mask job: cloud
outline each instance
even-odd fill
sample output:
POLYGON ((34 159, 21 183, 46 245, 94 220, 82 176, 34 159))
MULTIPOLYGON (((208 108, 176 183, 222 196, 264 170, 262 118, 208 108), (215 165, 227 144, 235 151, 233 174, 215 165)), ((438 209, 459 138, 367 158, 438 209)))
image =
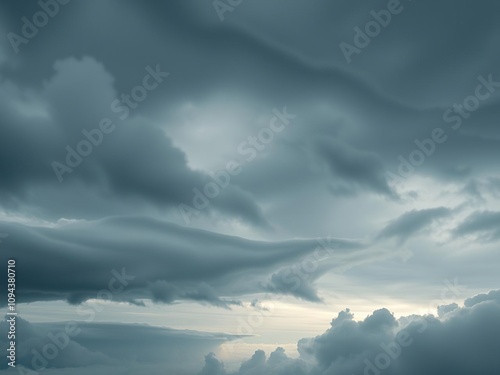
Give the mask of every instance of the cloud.
POLYGON ((493 290, 485 294, 479 294, 470 298, 469 298, 464 301, 464 305, 467 307, 472 307, 480 303, 490 301, 495 301, 495 302, 500 304, 500 290, 493 290))
MULTIPOLYGON (((500 332, 500 303, 498 297, 500 291, 496 290, 467 299, 464 307, 453 306, 441 317, 413 315, 396 319, 390 311, 384 308, 375 311, 361 321, 356 321, 349 309, 340 312, 325 332, 315 337, 302 339, 298 342, 299 358, 289 358, 282 347, 276 348, 268 357, 263 350, 257 350, 252 357, 242 362, 238 370, 230 371, 213 353, 218 345, 235 338, 231 335, 177 330, 140 325, 101 323, 78 323, 79 332, 71 337, 63 355, 48 361, 46 374, 58 374, 67 367, 72 367, 72 373, 81 374, 99 373, 105 369, 113 374, 126 367, 135 371, 150 369, 154 375, 160 370, 192 375, 291 375, 334 375, 340 373, 367 374, 376 373, 394 375, 427 373, 431 374, 450 373, 465 375, 475 371, 482 374, 494 374, 500 362, 496 355, 498 339, 500 332), (205 355, 205 364, 200 363, 205 355)), ((18 353, 18 362, 29 368, 33 356, 32 349, 42 353, 44 345, 52 342, 49 333, 58 338, 69 323, 31 323, 19 318, 18 323, 21 337, 18 353)), ((8 325, 5 320, 0 323, 0 332, 6 333, 8 325)), ((0 342, 2 347, 7 345, 4 333, 0 342)))
POLYGON ((437 318, 432 315, 421 316, 415 315, 396 319, 390 311, 384 308, 375 311, 361 321, 355 321, 349 309, 340 312, 326 332, 316 337, 302 339, 298 342, 299 358, 288 358, 282 348, 277 348, 267 360, 264 351, 258 349, 253 356, 242 364, 238 371, 232 372, 224 370, 223 362, 217 360, 213 355, 207 356, 205 366, 200 374, 221 375, 248 375, 252 374, 273 375, 295 374, 300 375, 373 374, 404 375, 453 373, 459 375, 466 375, 472 373, 495 374, 500 364, 500 360, 496 354, 500 332, 500 303, 497 295, 500 291, 494 291, 466 300, 465 307, 450 304, 442 318, 437 318))
MULTIPOLYGON (((218 315, 197 315, 214 306, 228 309, 241 303, 241 308, 222 312, 226 316, 263 307, 249 305, 245 297, 262 299, 264 293, 289 294, 305 309, 314 301, 318 310, 330 308, 334 290, 369 305, 374 299, 403 300, 411 284, 413 305, 420 303, 444 273, 462 276, 473 290, 488 290, 498 277, 496 241, 500 238, 496 199, 500 196, 498 164, 500 153, 500 91, 497 84, 480 92, 488 97, 463 117, 458 130, 442 114, 458 105, 473 106, 479 75, 500 82, 498 0, 456 4, 456 0, 401 2, 405 9, 347 64, 338 44, 352 41, 357 30, 388 6, 386 2, 315 1, 314 6, 302 0, 244 1, 220 23, 213 1, 183 0, 159 1, 91 0, 68 3, 16 54, 6 37, 0 40, 0 231, 10 235, 2 240, 0 252, 19 260, 19 303, 33 315, 42 301, 50 307, 62 300, 72 304, 99 305, 106 299, 142 306, 145 312, 155 304, 175 304, 188 301, 212 306, 193 306, 193 317, 207 326, 228 324, 218 315), (178 204, 193 205, 194 189, 202 189, 230 159, 243 160, 237 145, 267 125, 273 109, 287 107, 297 118, 258 153, 231 182, 186 229, 178 204), (116 127, 60 184, 50 163, 66 159, 66 146, 75 148, 86 130, 96 128, 103 117, 109 117, 116 127), (158 65, 171 75, 123 120, 109 106, 141 83, 147 67, 158 65), (388 172, 396 173, 401 164, 437 127, 447 136, 406 179, 389 181, 388 172), (375 232, 373 242, 338 240, 341 252, 307 270, 318 237, 367 238, 375 232), (456 241, 434 244, 434 230, 441 225, 456 241), (404 247, 411 238, 411 252, 404 247)), ((417 336, 387 371, 405 373, 480 373, 481 367, 467 368, 466 358, 481 358, 487 368, 493 359, 487 355, 499 344, 489 334, 497 329, 489 314, 495 307, 493 293, 467 300, 465 309, 449 303, 439 308, 439 319, 428 321, 429 328, 419 337, 418 327, 393 318, 390 305, 357 323, 348 311, 342 312, 326 334, 300 342, 301 358, 290 358, 280 349, 269 355, 259 351, 240 368, 241 373, 326 375, 333 372, 364 371, 365 359, 374 361, 381 349, 377 339, 393 339, 396 332, 406 327, 417 336)), ((160 364, 114 363, 111 350, 75 342, 71 349, 90 362, 79 362, 71 354, 72 374, 166 373, 160 364)), ((0 31, 22 33, 24 17, 31 19, 40 9, 40 2, 0 2, 0 31)), ((206 373, 229 372, 213 354, 206 357, 206 373)), ((127 355, 138 340, 120 336, 130 347, 118 346, 127 355)), ((126 315, 137 307, 119 303, 112 306, 126 315)), ((56 367, 45 373, 65 375, 66 367, 56 367)), ((288 326, 278 329, 280 337, 290 337, 288 326)), ((203 353, 195 352, 199 360, 214 349, 210 344, 203 353)), ((173 317, 172 324, 186 324, 185 320, 173 317)), ((155 356, 162 350, 145 345, 155 356)), ((4 289, 0 290, 0 304, 6 301, 4 289)), ((175 310, 174 306, 153 306, 157 309, 175 310)), ((145 332, 144 338, 162 344, 145 332)), ((40 313, 41 320, 54 318, 40 313)))
POLYGON ((257 350, 251 358, 241 364, 240 369, 236 372, 227 372, 223 362, 218 360, 213 353, 206 356, 205 361, 205 365, 198 375, 255 375, 259 374, 264 375, 286 375, 290 374, 297 375, 307 375, 311 366, 305 361, 301 359, 292 359, 287 356, 283 348, 279 347, 269 355, 267 359, 265 352, 261 350, 257 350))
POLYGON ((413 210, 405 213, 391 222, 384 228, 379 233, 377 236, 378 239, 385 239, 396 238, 400 243, 404 243, 409 238, 427 228, 436 221, 447 217, 452 213, 451 209, 444 207, 418 210, 413 210))
MULTIPOLYGON (((307 255, 312 255, 319 245, 318 240, 297 240, 277 242, 260 242, 198 230, 144 217, 118 217, 92 221, 78 221, 47 227, 8 223, 1 223, 2 230, 10 235, 2 245, 2 251, 16 259, 21 273, 28 276, 19 279, 19 287, 24 291, 19 296, 19 302, 64 300, 76 305, 92 298, 138 303, 142 299, 165 303, 171 303, 181 300, 191 300, 223 307, 239 304, 235 299, 222 297, 238 296, 265 290, 260 283, 276 269, 300 260, 307 255)), ((366 246, 354 241, 329 239, 330 243, 346 254, 366 246)), ((302 298, 300 290, 291 294, 302 298)))
POLYGON ((275 293, 289 294, 311 302, 321 302, 322 300, 318 295, 316 290, 312 284, 313 279, 312 275, 307 275, 303 277, 299 274, 295 273, 289 268, 284 268, 271 275, 270 281, 265 288, 270 292, 275 293))
POLYGON ((500 212, 488 211, 474 212, 470 215, 454 229, 454 234, 459 237, 461 236, 474 235, 483 241, 496 241, 500 239, 500 212))
MULTIPOLYGON (((203 354, 224 343, 240 337, 221 333, 209 333, 185 330, 179 330, 143 325, 112 323, 59 322, 51 323, 33 323, 17 317, 16 323, 17 329, 17 365, 49 374, 58 370, 69 372, 84 370, 90 372, 96 367, 103 367, 115 371, 123 366, 137 367, 150 366, 167 367, 172 371, 194 371, 201 366, 203 354)), ((8 347, 7 334, 9 328, 8 315, 0 324, 1 339, 0 344, 2 351, 6 352, 8 347)), ((7 369, 6 361, 2 361, 0 369, 7 369)))
POLYGON ((224 367, 224 364, 217 359, 214 353, 209 353, 205 358, 205 364, 199 375, 225 375, 227 374, 224 367))
MULTIPOLYGON (((5 96, 3 119, 4 132, 0 144, 0 172, 4 177, 4 182, 0 188, 0 193, 4 198, 2 206, 53 219, 63 217, 79 219, 101 217, 104 212, 120 214, 137 210, 147 213, 163 208, 177 212, 177 206, 182 203, 193 206, 194 188, 202 188, 211 179, 207 173, 189 169, 184 152, 174 146, 161 127, 130 111, 130 117, 122 120, 114 113, 111 105, 118 95, 114 86, 115 79, 106 69, 104 65, 90 56, 80 59, 70 58, 57 61, 54 65, 55 72, 41 90, 21 89, 13 83, 0 87, 0 95, 5 96), (84 157, 80 164, 61 176, 63 180, 60 184, 54 170, 53 161, 67 165, 68 148, 76 151, 80 142, 87 139, 83 132, 89 132, 98 127, 103 118, 110 120, 112 133, 103 135, 102 143, 93 147, 90 155, 84 157), (31 116, 26 115, 36 104, 40 109, 31 116)), ((229 186, 226 192, 212 201, 206 212, 217 211, 222 215, 242 219, 255 226, 268 226, 261 209, 246 191, 240 187, 229 186)), ((148 73, 144 66, 140 73, 141 77, 148 73)), ((154 90, 147 95, 154 96, 154 90)), ((168 80, 162 84, 168 86, 168 80)))
MULTIPOLYGON (((308 206, 318 206, 313 219, 324 222, 331 213, 325 200, 345 201, 361 195, 371 204, 377 204, 379 197, 397 198, 400 194, 386 179, 385 171, 396 171, 400 154, 407 157, 417 138, 427 137, 436 125, 450 130, 441 118, 445 109, 474 92, 476 76, 496 71, 495 64, 486 64, 480 45, 495 45, 494 1, 487 1, 481 11, 471 3, 457 10, 457 17, 483 25, 471 35, 460 27, 442 22, 453 3, 447 0, 428 14, 428 6, 411 3, 398 19, 398 27, 387 27, 353 64, 345 65, 341 51, 324 47, 353 39, 353 27, 363 25, 376 5, 357 6, 320 1, 314 9, 298 1, 269 4, 259 1, 243 6, 222 24, 212 6, 195 1, 141 4, 130 1, 101 3, 95 0, 67 6, 16 56, 5 37, 3 48, 7 62, 1 66, 2 136, 0 143, 0 172, 4 178, 0 191, 3 210, 56 220, 61 217, 95 219, 108 215, 141 214, 182 222, 175 209, 178 204, 192 204, 193 188, 201 188, 210 178, 206 170, 192 170, 188 165, 194 149, 199 160, 208 159, 223 162, 233 157, 227 150, 235 150, 239 141, 255 133, 259 117, 284 104, 298 114, 297 121, 230 185, 207 209, 196 225, 207 227, 242 221, 260 230, 276 229, 311 237, 310 219, 296 217, 296 227, 289 228, 289 213, 282 210, 284 195, 294 202, 307 195, 308 206), (83 128, 90 128, 109 113, 109 102, 127 93, 141 81, 146 66, 158 63, 172 75, 151 94, 61 186, 56 180, 49 163, 65 158, 64 146, 76 144, 83 128), (198 124, 183 123, 178 116, 185 106, 211 109, 198 112, 198 124), (424 34, 413 32, 421 18, 429 19, 429 29, 424 34), (426 70, 415 66, 413 55, 426 60, 426 70), (325 197, 317 192, 326 185, 335 197, 325 197), (467 49, 471 64, 450 57, 460 57, 467 49), (300 36, 289 24, 304 24, 300 36), (181 128, 187 139, 180 143, 176 131, 181 128), (387 69, 386 56, 398 56, 390 59, 393 69, 387 69), (316 36, 325 33, 331 36, 329 42, 316 36), (269 17, 259 18, 262 8, 269 17), (282 21, 277 30, 274 21, 278 18, 282 21), (85 36, 86 43, 73 43, 85 36), (231 118, 222 126, 220 118, 231 118)), ((498 130, 493 124, 498 115, 497 92, 470 119, 474 126, 464 127, 415 172, 440 181, 479 177, 479 173, 495 177, 498 154, 498 130)), ((1 4, 6 29, 19 30, 21 17, 35 14, 38 4, 8 4, 1 4)), ((474 193, 472 185, 462 194, 474 193)))
POLYGON ((332 139, 329 140, 323 139, 315 142, 315 148, 318 153, 324 160, 334 176, 343 179, 349 188, 362 188, 394 199, 396 196, 384 176, 384 165, 380 157, 374 153, 358 150, 332 139))

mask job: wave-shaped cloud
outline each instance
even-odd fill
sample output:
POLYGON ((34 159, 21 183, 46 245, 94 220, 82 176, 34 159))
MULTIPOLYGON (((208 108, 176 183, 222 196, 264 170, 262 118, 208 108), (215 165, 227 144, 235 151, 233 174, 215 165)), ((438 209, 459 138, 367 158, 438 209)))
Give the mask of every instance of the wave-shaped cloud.
MULTIPOLYGON (((181 300, 192 300, 224 307, 240 302, 219 296, 234 296, 267 290, 262 283, 274 270, 294 263, 309 255, 313 256, 321 247, 321 258, 328 258, 327 247, 332 247, 335 254, 341 257, 366 247, 360 242, 338 239, 321 239, 325 245, 314 239, 273 242, 254 241, 181 226, 154 219, 141 217, 116 217, 95 221, 82 221, 63 223, 57 226, 47 227, 8 223, 2 223, 2 230, 10 235, 2 245, 2 253, 17 260, 18 273, 25 275, 17 280, 23 291, 18 297, 20 302, 63 300, 76 304, 91 298, 106 299, 136 303, 142 299, 169 304, 181 300)), ((294 290, 295 280, 273 291, 279 293, 289 293, 300 296, 300 289, 294 290)))

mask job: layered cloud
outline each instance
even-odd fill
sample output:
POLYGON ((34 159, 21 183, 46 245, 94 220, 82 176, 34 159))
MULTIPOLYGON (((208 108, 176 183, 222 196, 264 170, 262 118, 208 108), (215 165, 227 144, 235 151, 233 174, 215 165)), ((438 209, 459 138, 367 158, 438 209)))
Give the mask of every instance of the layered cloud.
MULTIPOLYGON (((496 352, 500 335, 500 307, 498 295, 500 291, 496 290, 467 299, 462 307, 455 306, 439 307, 441 313, 439 319, 433 315, 412 315, 396 319, 388 309, 383 308, 375 311, 361 321, 356 321, 348 309, 339 313, 325 332, 315 337, 302 339, 297 343, 299 356, 290 356, 279 346, 268 355, 262 350, 257 350, 252 357, 242 362, 238 370, 229 370, 214 353, 202 354, 216 350, 219 345, 240 337, 223 334, 183 331, 140 325, 81 323, 77 322, 49 323, 30 323, 18 317, 18 325, 20 329, 19 364, 27 369, 42 370, 48 374, 61 374, 70 369, 75 374, 103 373, 107 371, 112 374, 128 371, 147 370, 154 374, 168 372, 188 375, 248 375, 255 374, 276 375, 295 374, 299 375, 336 374, 408 374, 453 372, 460 375, 475 372, 483 374, 495 374, 499 364, 496 352), (52 346, 56 348, 57 356, 52 356, 52 346)), ((0 331, 6 336, 9 323, 5 320, 0 323, 0 331)), ((2 338, 1 346, 7 348, 7 342, 2 338)))
MULTIPOLYGON (((307 256, 317 254, 321 244, 318 240, 295 240, 279 242, 253 241, 180 226, 148 218, 134 217, 121 217, 92 221, 62 222, 54 227, 2 223, 2 231, 9 233, 8 240, 2 244, 3 256, 16 259, 19 274, 27 275, 19 279, 19 287, 24 292, 18 295, 19 302, 28 302, 50 300, 65 300, 73 304, 78 304, 92 298, 137 303, 144 299, 163 303, 171 303, 181 300, 192 300, 224 307, 240 303, 230 297, 266 290, 263 284, 265 277, 280 267, 293 265, 307 256)), ((358 242, 338 239, 326 239, 318 258, 327 259, 333 250, 339 259, 366 246, 358 242)), ((284 282, 275 292, 301 296, 301 290, 294 288, 296 281, 283 278, 284 282)))
MULTIPOLYGON (((72 371, 76 373, 99 373, 123 371, 127 368, 148 368, 155 374, 164 373, 166 365, 169 370, 185 374, 189 372, 193 373, 201 364, 202 354, 215 349, 221 344, 239 337, 225 334, 208 333, 184 330, 179 330, 143 325, 131 325, 116 323, 94 323, 74 322, 46 323, 32 323, 18 317, 16 324, 18 329, 17 344, 17 364, 21 371, 34 370, 41 373, 56 374, 72 371)), ((0 324, 0 330, 2 337, 0 344, 3 352, 7 352, 9 344, 6 340, 9 324, 6 317, 0 324)), ((2 362, 0 369, 5 372, 8 366, 2 362)))

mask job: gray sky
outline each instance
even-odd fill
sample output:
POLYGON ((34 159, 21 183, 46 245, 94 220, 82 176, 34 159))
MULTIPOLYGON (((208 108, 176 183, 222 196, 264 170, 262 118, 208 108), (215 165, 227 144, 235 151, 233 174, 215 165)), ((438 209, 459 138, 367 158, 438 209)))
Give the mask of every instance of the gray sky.
MULTIPOLYGON (((495 373, 498 366, 500 304, 497 291, 500 230, 499 119, 500 109, 498 2, 381 0, 361 2, 286 0, 82 1, 37 1, 5 1, 0 9, 0 132, 0 230, 1 278, 6 277, 6 259, 16 258, 19 321, 18 364, 46 374, 168 374, 203 375, 297 374, 304 375, 378 372, 389 374, 495 373), (64 332, 66 321, 77 321, 80 330, 56 356, 37 370, 32 349, 42 353, 51 332, 64 332), (378 355, 384 345, 406 333, 413 339, 386 367, 378 355)), ((7 348, 7 320, 0 322, 0 347, 7 348)), ((0 305, 5 310, 7 302, 6 290, 2 287, 0 305)), ((2 361, 0 372, 17 372, 2 361)))

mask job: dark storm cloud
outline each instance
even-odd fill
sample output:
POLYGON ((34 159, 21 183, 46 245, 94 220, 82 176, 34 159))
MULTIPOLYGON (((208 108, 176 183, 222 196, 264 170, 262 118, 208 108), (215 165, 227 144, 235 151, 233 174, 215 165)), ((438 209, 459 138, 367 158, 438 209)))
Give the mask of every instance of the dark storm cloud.
MULTIPOLYGON (((3 136, 0 142, 0 171, 4 177, 0 189, 4 198, 3 204, 7 209, 19 204, 21 210, 41 212, 45 218, 57 219, 63 216, 71 218, 91 218, 100 217, 102 213, 132 211, 124 202, 133 198, 145 204, 174 209, 180 203, 193 204, 193 188, 201 188, 210 178, 207 174, 191 170, 187 165, 185 154, 174 145, 160 127, 140 119, 119 120, 110 106, 117 96, 112 84, 114 80, 102 65, 93 59, 87 57, 80 60, 72 58, 54 64, 56 72, 40 91, 27 92, 13 85, 4 86, 2 93, 7 101, 2 101, 3 110, 3 136), (83 132, 95 132, 103 118, 109 118, 112 123, 112 133, 102 135, 102 143, 94 147, 90 155, 82 160, 80 164, 55 176, 54 161, 68 166, 68 154, 74 161, 78 144, 88 138, 83 132), (45 102, 45 113, 29 115, 29 107, 45 102), (27 105, 26 114, 15 110, 16 105, 27 105), (24 97, 29 94, 32 103, 22 103, 24 97)), ((268 226, 261 210, 245 191, 231 187, 212 202, 207 211, 214 209, 248 221, 257 226, 268 226)))
MULTIPOLYGON (((162 132, 175 126, 175 112, 186 101, 201 105, 217 92, 229 92, 257 112, 283 103, 300 113, 300 120, 288 137, 294 146, 245 171, 224 194, 212 201, 207 212, 231 219, 242 219, 260 228, 274 227, 260 206, 270 206, 276 196, 293 184, 300 185, 306 196, 313 186, 327 186, 336 196, 352 196, 368 191, 393 199, 398 193, 389 185, 384 172, 398 169, 398 154, 406 158, 415 147, 414 140, 426 138, 437 125, 449 130, 442 117, 445 110, 474 92, 478 76, 497 72, 495 64, 483 64, 477 45, 493 45, 492 31, 498 28, 491 15, 498 6, 494 1, 486 1, 482 12, 471 4, 458 6, 449 1, 432 5, 432 15, 422 3, 406 4, 405 10, 348 66, 339 51, 331 47, 353 38, 353 26, 364 26, 370 11, 386 8, 386 1, 361 6, 320 1, 313 9, 301 1, 243 4, 222 24, 210 2, 180 1, 161 3, 74 1, 67 5, 16 55, 5 39, 6 60, 13 63, 1 65, 2 76, 11 83, 26 111, 33 111, 33 103, 26 103, 24 96, 33 91, 49 115, 21 119, 17 110, 5 108, 5 135, 2 139, 3 207, 50 217, 92 218, 139 211, 149 214, 157 205, 168 211, 180 203, 191 204, 193 189, 202 186, 210 177, 186 167, 186 154, 162 132), (52 180, 50 162, 65 157, 64 147, 78 141, 83 128, 92 127, 109 112, 109 103, 120 93, 126 93, 141 80, 145 67, 157 63, 172 73, 134 113, 134 119, 122 124, 72 176, 71 186, 62 187, 52 180), (446 23, 447 9, 454 9, 456 16, 473 21, 480 19, 482 27, 467 31, 467 44, 457 38, 465 33, 458 25, 446 23), (458 64, 452 71, 443 61, 452 56, 472 59, 471 65, 458 64), (425 69, 416 66, 411 58, 394 59, 402 50, 425 60, 425 69), (318 163, 327 163, 327 172, 307 178, 318 163), (305 13, 319 20, 299 31, 290 25, 310 23, 305 13), (311 153, 319 153, 323 159, 310 162, 298 161, 311 153), (331 112, 321 117, 317 106, 322 103, 331 107, 331 112), (423 32, 418 22, 419 16, 428 19, 429 27, 423 32), (310 142, 320 136, 332 141, 310 142), (283 21, 276 29, 274 16, 283 21), (46 205, 57 197, 62 202, 46 205), (282 38, 289 33, 298 38, 282 38), (258 16, 262 7, 266 17, 258 16)), ((497 129, 493 120, 498 114, 498 95, 495 91, 464 123, 459 132, 449 133, 449 140, 415 172, 449 181, 452 171, 469 171, 455 176, 462 179, 478 173, 496 174, 494 161, 499 155, 497 129)), ((21 26, 21 16, 31 16, 38 9, 36 5, 1 4, 5 11, 5 29, 17 31, 21 26)), ((244 137, 254 132, 243 124, 234 124, 244 137)), ((204 145, 207 154, 213 152, 210 145, 204 145)))
POLYGON ((382 239, 395 238, 402 242, 406 241, 410 237, 426 228, 437 220, 447 217, 452 213, 451 209, 443 207, 418 210, 413 210, 402 215, 390 223, 378 234, 377 238, 382 239))
MULTIPOLYGON (((8 241, 2 242, 2 250, 6 256, 14 257, 19 265, 19 273, 26 276, 18 278, 18 287, 24 292, 19 294, 20 302, 51 300, 65 300, 74 305, 92 298, 135 302, 140 298, 163 303, 172 303, 179 300, 192 300, 224 307, 239 302, 219 296, 238 296, 242 294, 265 290, 260 282, 275 269, 301 259, 317 250, 319 242, 315 240, 296 240, 277 242, 259 242, 188 228, 148 218, 121 217, 89 222, 66 223, 54 228, 27 226, 20 224, 2 223, 2 231, 9 233, 8 241)), ((364 246, 354 241, 330 239, 329 243, 334 244, 339 255, 348 254, 364 246)), ((302 297, 299 290, 297 296, 302 297)), ((295 295, 293 288, 291 294, 295 295)))
MULTIPOLYGON (((438 317, 441 318, 445 317, 446 315, 447 314, 452 312, 459 308, 458 304, 454 303, 451 304, 438 306, 437 309, 438 317)), ((463 304, 468 307, 467 303, 463 304)))

